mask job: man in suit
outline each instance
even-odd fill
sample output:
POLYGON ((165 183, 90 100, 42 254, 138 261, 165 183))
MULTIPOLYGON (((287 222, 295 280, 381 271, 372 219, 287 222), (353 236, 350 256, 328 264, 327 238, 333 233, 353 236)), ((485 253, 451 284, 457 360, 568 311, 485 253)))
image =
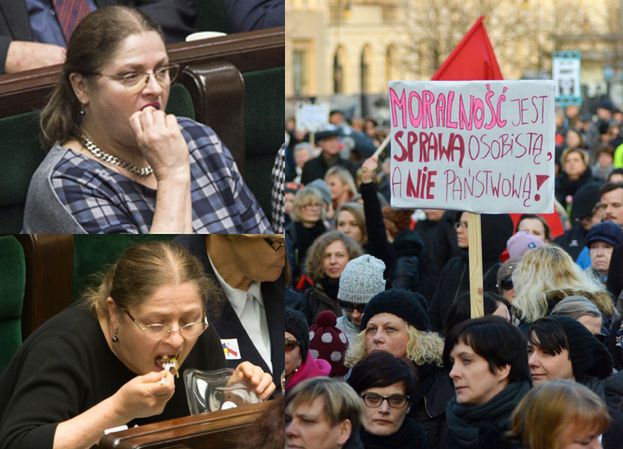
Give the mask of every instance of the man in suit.
MULTIPOLYGON (((65 59, 66 39, 61 31, 55 8, 51 0, 0 0, 0 74, 10 73, 63 63, 65 59)), ((136 7, 162 26, 167 42, 181 41, 189 34, 193 32, 194 21, 196 17, 196 0, 178 0, 174 1, 164 0, 84 0, 90 11, 106 6, 118 4, 136 7)))
POLYGON ((217 283, 220 298, 208 298, 208 317, 218 332, 225 353, 227 365, 232 368, 245 360, 259 366, 266 372, 271 372, 276 386, 280 388, 280 377, 284 369, 284 293, 285 283, 283 277, 285 262, 284 235, 254 235, 210 234, 208 235, 184 235, 176 237, 176 241, 201 260, 207 273, 217 283))

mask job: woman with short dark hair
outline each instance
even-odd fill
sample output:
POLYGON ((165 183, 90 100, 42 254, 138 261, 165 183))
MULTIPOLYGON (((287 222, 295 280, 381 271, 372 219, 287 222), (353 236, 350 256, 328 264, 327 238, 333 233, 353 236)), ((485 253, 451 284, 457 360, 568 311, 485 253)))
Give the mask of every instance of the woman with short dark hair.
POLYGON ((411 399, 415 397, 416 392, 414 372, 412 367, 404 360, 396 357, 385 351, 376 351, 359 361, 352 369, 348 382, 362 399, 364 405, 362 426, 360 433, 365 449, 380 449, 384 448, 403 449, 421 449, 428 448, 427 438, 422 426, 408 416, 411 406, 411 399))
POLYGON ((524 348, 525 338, 521 332, 507 321, 497 316, 488 316, 460 323, 452 329, 446 339, 443 356, 444 364, 454 384, 456 396, 449 401, 446 413, 448 428, 448 449, 495 448, 504 438, 504 433, 510 428, 510 417, 515 407, 531 387, 527 358, 524 348))

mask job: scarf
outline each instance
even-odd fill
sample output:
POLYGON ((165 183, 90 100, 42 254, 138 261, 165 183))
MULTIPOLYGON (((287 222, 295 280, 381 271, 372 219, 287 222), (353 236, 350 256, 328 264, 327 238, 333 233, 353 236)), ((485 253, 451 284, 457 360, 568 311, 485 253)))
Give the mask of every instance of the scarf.
POLYGON ((412 419, 408 417, 406 417, 401 427, 393 434, 385 436, 374 435, 366 431, 363 425, 360 429, 361 439, 365 449, 385 449, 389 448, 396 449, 424 449, 428 448, 426 437, 423 428, 412 419))
POLYGON ((333 302, 337 303, 337 296, 339 288, 339 279, 332 279, 324 277, 319 280, 319 284, 321 284, 324 290, 324 292, 333 302))
MULTIPOLYGON (((481 430, 494 426, 501 432, 508 430, 510 425, 510 417, 515 407, 530 389, 529 381, 511 383, 489 401, 479 405, 464 405, 456 403, 456 397, 452 398, 448 404, 446 412, 449 440, 455 442, 457 447, 465 448, 478 447, 481 430)), ((450 443, 448 447, 454 447, 450 443)))

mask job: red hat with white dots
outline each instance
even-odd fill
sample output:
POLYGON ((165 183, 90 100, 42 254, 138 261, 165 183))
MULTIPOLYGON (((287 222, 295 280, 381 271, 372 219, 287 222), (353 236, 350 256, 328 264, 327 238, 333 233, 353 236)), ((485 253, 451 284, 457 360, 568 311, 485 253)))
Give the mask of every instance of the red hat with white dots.
POLYGON ((309 350, 315 358, 323 359, 330 363, 332 368, 329 376, 344 376, 348 370, 344 365, 344 359, 346 351, 348 347, 348 341, 344 333, 336 327, 336 315, 329 309, 318 314, 315 323, 309 329, 309 350))

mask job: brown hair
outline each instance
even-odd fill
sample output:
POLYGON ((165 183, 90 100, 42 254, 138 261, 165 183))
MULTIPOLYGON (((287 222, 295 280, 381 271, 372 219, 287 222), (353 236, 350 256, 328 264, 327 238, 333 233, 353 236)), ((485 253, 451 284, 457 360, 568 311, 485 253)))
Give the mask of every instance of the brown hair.
POLYGON ((88 288, 84 295, 85 300, 89 303, 93 312, 100 316, 107 316, 106 301, 108 297, 113 298, 117 305, 126 309, 140 303, 153 294, 156 289, 165 285, 181 284, 187 282, 194 282, 205 306, 208 299, 216 295, 216 288, 213 282, 205 276, 202 264, 184 248, 175 243, 166 241, 153 241, 138 244, 127 249, 117 262, 111 265, 96 277, 98 281, 95 286, 88 288))
POLYGON ((335 214, 336 222, 336 227, 340 226, 339 225, 339 215, 342 211, 346 211, 352 214, 354 218, 358 228, 360 229, 362 235, 362 239, 361 244, 365 244, 367 241, 367 230, 365 221, 364 208, 361 204, 354 202, 347 202, 340 205, 335 214))
POLYGON ((347 250, 349 257, 349 261, 362 255, 363 251, 360 245, 352 238, 338 231, 328 231, 318 237, 310 247, 307 252, 305 263, 305 271, 314 281, 318 281, 326 276, 323 270, 323 265, 324 253, 327 247, 332 243, 339 240, 343 242, 347 250))
POLYGON ((598 396, 586 387, 576 382, 568 380, 554 380, 533 388, 522 400, 513 412, 511 436, 519 440, 525 449, 561 449, 561 438, 568 429, 573 429, 573 434, 579 436, 587 434, 599 435, 606 431, 611 421, 606 406, 598 396))
POLYGON ((54 88, 50 98, 40 115, 40 123, 42 134, 42 142, 45 148, 49 148, 56 142, 62 142, 80 136, 81 114, 81 105, 74 93, 69 78, 72 73, 90 76, 97 74, 115 55, 121 43, 130 35, 151 31, 157 32, 164 41, 164 36, 160 26, 139 10, 123 6, 108 6, 97 10, 85 17, 75 29, 68 44, 66 59, 61 72, 60 79, 54 88))

